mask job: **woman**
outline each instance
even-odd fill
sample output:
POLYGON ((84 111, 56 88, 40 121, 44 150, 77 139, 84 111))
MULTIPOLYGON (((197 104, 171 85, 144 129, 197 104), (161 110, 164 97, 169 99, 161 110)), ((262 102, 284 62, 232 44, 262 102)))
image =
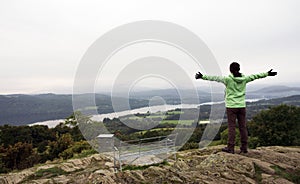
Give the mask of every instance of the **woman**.
POLYGON ((246 125, 246 104, 245 100, 246 84, 256 79, 263 78, 269 76, 273 76, 277 75, 277 72, 272 72, 272 68, 269 72, 246 76, 240 73, 240 65, 236 62, 230 63, 230 70, 231 74, 227 77, 219 76, 209 76, 201 74, 200 72, 196 73, 195 78, 200 79, 219 82, 223 83, 226 87, 225 93, 225 100, 226 110, 228 121, 228 136, 227 147, 223 148, 222 151, 234 154, 235 138, 235 130, 236 120, 238 121, 238 125, 240 133, 241 141, 240 153, 247 153, 248 141, 248 135, 246 125))

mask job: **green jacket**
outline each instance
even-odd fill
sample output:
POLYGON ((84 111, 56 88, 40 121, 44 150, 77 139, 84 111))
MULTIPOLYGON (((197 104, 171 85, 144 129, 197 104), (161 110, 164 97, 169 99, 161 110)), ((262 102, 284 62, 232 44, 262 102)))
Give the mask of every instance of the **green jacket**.
POLYGON ((257 79, 267 77, 269 73, 259 73, 261 74, 257 74, 246 76, 242 74, 242 77, 234 77, 231 73, 228 77, 220 76, 211 76, 203 75, 202 79, 205 80, 214 81, 223 83, 226 87, 225 92, 225 101, 226 107, 231 108, 241 108, 246 107, 245 96, 246 89, 246 85, 247 83, 257 79))

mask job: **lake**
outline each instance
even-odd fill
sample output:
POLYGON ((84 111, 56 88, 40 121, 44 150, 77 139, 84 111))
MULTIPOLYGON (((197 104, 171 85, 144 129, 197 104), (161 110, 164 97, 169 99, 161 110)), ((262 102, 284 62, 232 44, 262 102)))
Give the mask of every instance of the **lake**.
MULTIPOLYGON (((141 113, 145 113, 149 111, 149 112, 153 113, 161 111, 161 112, 165 112, 169 110, 173 110, 179 108, 181 109, 196 108, 200 105, 200 106, 205 105, 219 104, 224 102, 225 101, 221 101, 219 102, 210 102, 198 104, 183 104, 173 105, 165 104, 167 105, 162 105, 147 107, 140 108, 129 110, 119 112, 115 112, 111 113, 94 115, 91 118, 92 120, 97 121, 103 121, 104 118, 109 118, 111 119, 116 118, 127 115, 141 113)), ((38 125, 45 125, 49 127, 49 128, 53 128, 60 123, 65 121, 65 119, 59 119, 57 120, 49 120, 41 122, 37 122, 35 123, 29 124, 29 126, 38 125)), ((262 99, 248 99, 245 101, 250 102, 254 102, 262 99)))

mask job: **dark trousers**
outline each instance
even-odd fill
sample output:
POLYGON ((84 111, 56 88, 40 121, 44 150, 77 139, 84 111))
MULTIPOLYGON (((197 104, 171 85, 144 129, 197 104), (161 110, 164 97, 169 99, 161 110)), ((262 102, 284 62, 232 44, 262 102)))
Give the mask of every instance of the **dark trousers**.
POLYGON ((248 138, 248 134, 246 126, 246 108, 227 108, 228 127, 228 140, 227 145, 229 150, 234 150, 235 142, 235 133, 236 121, 237 119, 240 134, 241 140, 241 150, 247 150, 248 138))

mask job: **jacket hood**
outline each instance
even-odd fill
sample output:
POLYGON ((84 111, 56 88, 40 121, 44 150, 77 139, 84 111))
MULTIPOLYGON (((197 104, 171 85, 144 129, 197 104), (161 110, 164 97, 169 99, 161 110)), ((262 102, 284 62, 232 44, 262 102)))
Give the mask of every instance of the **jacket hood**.
POLYGON ((243 76, 239 77, 234 77, 233 74, 230 74, 229 77, 237 83, 243 83, 241 82, 245 81, 245 75, 241 74, 243 76))

